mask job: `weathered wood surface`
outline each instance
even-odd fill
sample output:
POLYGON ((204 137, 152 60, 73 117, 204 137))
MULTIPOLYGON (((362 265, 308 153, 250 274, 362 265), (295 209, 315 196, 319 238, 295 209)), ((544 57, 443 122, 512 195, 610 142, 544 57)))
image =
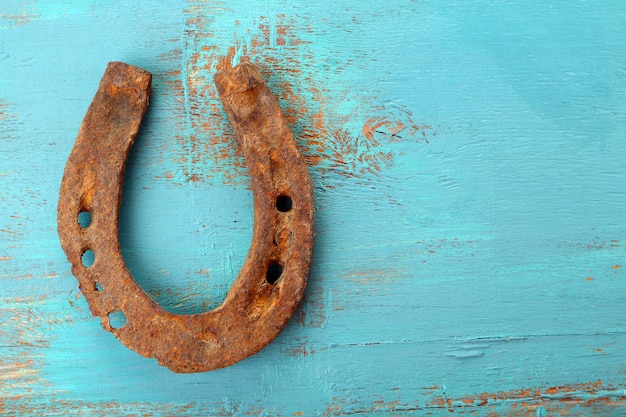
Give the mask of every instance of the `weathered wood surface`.
POLYGON ((553 416, 622 416, 626 409, 625 221, 626 118, 626 2, 587 2, 395 1, 332 2, 252 1, 57 1, 7 1, 0 8, 0 415, 115 415, 304 416, 314 415, 553 416), (251 240, 252 202, 247 172, 211 82, 221 57, 229 55, 235 63, 246 53, 260 67, 287 114, 309 164, 316 192, 317 232, 314 266, 303 304, 282 334, 262 352, 225 370, 180 376, 126 349, 92 317, 60 247, 54 220, 63 167, 107 61, 122 60, 154 73, 152 102, 128 165, 120 238, 126 260, 138 282, 164 307, 179 314, 204 311, 219 305, 245 258, 251 240))

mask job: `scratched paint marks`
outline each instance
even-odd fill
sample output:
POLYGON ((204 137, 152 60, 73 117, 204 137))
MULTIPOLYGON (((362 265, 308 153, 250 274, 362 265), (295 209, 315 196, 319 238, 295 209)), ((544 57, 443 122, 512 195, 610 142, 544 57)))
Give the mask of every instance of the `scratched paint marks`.
POLYGON ((363 135, 368 139, 373 139, 376 134, 381 134, 393 138, 402 139, 401 133, 402 134, 413 136, 420 134, 425 142, 428 143, 428 139, 426 133, 431 127, 427 125, 419 126, 411 119, 411 113, 405 111, 407 120, 410 124, 406 124, 399 120, 394 120, 384 116, 375 116, 368 119, 363 126, 363 135))
POLYGON ((541 387, 489 393, 483 393, 476 395, 454 398, 439 396, 424 406, 429 407, 446 408, 449 412, 462 415, 475 408, 484 413, 495 416, 557 415, 579 416, 588 415, 599 416, 606 415, 607 411, 612 409, 616 410, 626 405, 626 395, 623 387, 603 383, 602 380, 544 388, 541 387))
POLYGON ((577 265, 577 268, 571 271, 566 277, 568 283, 577 283, 584 279, 588 283, 596 282, 605 286, 609 285, 613 286, 619 283, 623 273, 622 264, 626 253, 626 249, 621 241, 617 239, 611 239, 601 238, 597 236, 586 242, 563 242, 556 245, 557 249, 560 253, 575 254, 577 258, 570 264, 577 265))
POLYGON ((67 325, 70 321, 53 310, 53 295, 62 289, 63 283, 58 280, 55 263, 50 257, 56 240, 54 224, 54 210, 49 211, 53 193, 32 178, 40 168, 30 153, 23 152, 23 137, 24 122, 6 101, 0 101, 0 141, 7 155, 13 155, 0 166, 0 211, 6 215, 0 216, 0 402, 0 414, 18 404, 28 403, 29 399, 47 392, 48 385, 42 373, 52 339, 51 332, 55 327, 67 325))
MULTIPOLYGON (((239 58, 242 54, 252 56, 254 61, 260 68, 271 89, 280 95, 280 89, 286 95, 293 90, 296 69, 298 63, 292 56, 297 56, 302 42, 284 26, 274 24, 271 29, 269 19, 263 17, 257 18, 253 28, 244 28, 241 23, 236 23, 234 29, 241 31, 249 38, 247 42, 238 41, 234 32, 222 33, 216 31, 215 22, 205 17, 212 7, 202 2, 193 2, 187 13, 186 32, 184 54, 183 86, 185 97, 188 134, 178 139, 183 153, 176 161, 182 168, 186 178, 193 181, 218 176, 227 184, 248 184, 243 158, 235 143, 232 130, 223 114, 213 83, 213 76, 216 71, 235 64, 235 57, 239 58), (222 43, 216 37, 221 36, 231 39, 229 43, 237 45, 226 50, 222 49, 215 45, 222 43), (277 84, 272 74, 278 71, 285 79, 277 84), (276 45, 281 45, 282 57, 277 55, 276 45)), ((295 98, 291 105, 301 110, 302 103, 295 98)), ((292 119, 290 110, 286 109, 287 115, 292 119)))
MULTIPOLYGON (((4 99, 0 99, 0 121, 3 121, 9 119, 14 119, 16 116, 9 111, 9 107, 5 100, 4 99)), ((3 130, 3 134, 6 134, 7 132, 3 130)))
POLYGON ((221 407, 224 412, 215 412, 215 408, 193 403, 181 404, 162 402, 149 403, 145 402, 127 402, 123 403, 114 401, 98 401, 70 400, 58 398, 54 395, 42 395, 34 398, 22 397, 3 402, 0 398, 0 412, 4 415, 45 415, 108 416, 169 416, 204 415, 229 417, 237 414, 229 411, 229 406, 223 406, 223 402, 217 403, 217 408, 221 407))
MULTIPOLYGON (((407 245, 398 245, 395 257, 401 259, 409 259, 412 264, 406 265, 398 260, 396 268, 381 268, 359 269, 357 265, 342 275, 343 279, 350 283, 373 286, 387 285, 399 281, 409 279, 413 276, 415 269, 414 265, 418 262, 422 264, 433 262, 444 264, 450 264, 472 260, 480 250, 482 241, 474 239, 463 239, 456 237, 451 239, 443 238, 430 238, 417 240, 415 246, 407 245)), ((385 260, 374 257, 375 264, 386 264, 385 260)))
POLYGON ((48 318, 44 312, 33 307, 42 302, 45 297, 41 296, 23 296, 23 297, 0 298, 0 414, 6 411, 5 407, 18 403, 22 400, 36 394, 34 387, 45 388, 46 384, 41 377, 42 364, 45 358, 45 351, 49 346, 47 327, 42 321, 48 318))
MULTIPOLYGON (((0 205, 4 215, 0 217, 0 259, 7 261, 15 257, 7 252, 10 250, 17 248, 20 240, 24 237, 24 223, 21 215, 10 208, 15 198, 21 198, 9 192, 11 191, 10 183, 19 174, 18 170, 10 165, 3 164, 0 168, 0 205)), ((17 119, 17 114, 11 111, 7 102, 0 97, 0 144, 5 146, 11 141, 15 140, 16 134, 16 130, 15 126, 17 119)))
POLYGON ((327 416, 359 415, 376 416, 390 416, 394 417, 418 415, 423 416, 448 416, 447 409, 444 415, 438 408, 424 406, 430 398, 435 398, 435 393, 440 390, 440 386, 436 384, 431 386, 417 386, 410 389, 392 384, 384 389, 380 389, 375 392, 364 394, 357 389, 342 396, 334 396, 320 415, 327 416))
POLYGON ((381 398, 380 393, 367 400, 343 398, 334 398, 332 403, 328 405, 321 415, 326 416, 364 415, 373 416, 385 416, 396 417, 414 415, 413 413, 424 410, 410 401, 405 401, 401 399, 394 400, 374 399, 372 398, 381 398))
MULTIPOLYGON (((15 139, 17 133, 16 124, 18 117, 17 113, 11 110, 11 106, 6 101, 6 100, 0 97, 0 140, 4 142, 15 139)), ((1 171, 0 172, 0 178, 4 177, 10 173, 1 171)))
MULTIPOLYGON (((150 138, 155 135, 159 135, 159 140, 150 140, 142 141, 136 145, 153 148, 150 152, 141 153, 142 160, 145 164, 156 165, 162 165, 170 159, 170 155, 176 152, 176 147, 185 135, 188 117, 186 113, 183 82, 181 75, 182 55, 181 38, 172 38, 166 42, 171 49, 155 58, 167 70, 153 77, 150 111, 144 119, 144 127, 151 130, 145 135, 150 138), (153 134, 151 128, 156 128, 153 134), (159 131, 155 131, 158 126, 159 131)), ((184 176, 181 167, 183 162, 176 157, 174 163, 165 168, 165 172, 156 175, 155 179, 164 180, 171 184, 179 186, 187 182, 188 178, 184 176)), ((179 149, 178 154, 182 153, 179 149)))
POLYGON ((344 272, 341 276, 343 281, 341 291, 351 294, 349 298, 338 296, 333 298, 333 310, 344 310, 348 308, 359 309, 359 305, 350 307, 349 300, 355 297, 384 297, 388 295, 395 298, 394 289, 400 286, 416 284, 420 281, 422 286, 434 278, 434 273, 441 268, 454 268, 454 272, 447 273, 445 277, 436 277, 439 283, 445 280, 455 279, 456 275, 462 276, 470 274, 475 266, 484 256, 485 242, 478 239, 465 238, 427 238, 424 232, 419 240, 412 242, 398 242, 389 248, 388 252, 382 254, 375 252, 362 256, 363 250, 355 250, 354 261, 346 261, 344 272), (371 262, 368 268, 363 268, 363 263, 357 260, 366 255, 371 262), (393 266, 389 266, 391 258, 393 266), (421 271, 417 275, 416 270, 421 271))
POLYGON ((296 357, 303 356, 307 356, 315 354, 316 350, 312 347, 307 336, 297 337, 293 340, 289 342, 288 346, 284 349, 284 353, 288 356, 296 357))
POLYGON ((428 137, 433 135, 432 128, 427 125, 419 125, 413 121, 411 112, 403 108, 387 108, 378 106, 362 114, 360 109, 356 109, 353 115, 335 118, 333 114, 325 114, 324 121, 314 134, 324 139, 319 150, 307 150, 308 154, 318 158, 316 168, 324 176, 333 173, 351 177, 366 177, 370 175, 378 176, 383 171, 392 167, 396 156, 393 144, 404 141, 413 141, 428 144, 428 137), (363 118, 372 113, 378 114, 367 118, 363 123, 363 118), (352 126, 361 126, 360 130, 352 126))
POLYGON ((33 7, 22 7, 24 6, 3 3, 2 7, 3 7, 2 13, 0 13, 0 29, 15 29, 15 28, 26 24, 41 17, 41 15, 37 13, 33 7))
POLYGON ((19 2, 15 1, 3 2, 0 14, 0 29, 15 29, 35 21, 44 20, 57 19, 73 15, 78 15, 86 13, 93 7, 94 0, 86 0, 78 2, 72 1, 67 1, 50 2, 43 0, 26 0, 19 2))
POLYGON ((433 255, 443 250, 449 250, 457 253, 460 259, 466 256, 474 257, 478 246, 481 242, 478 240, 474 240, 470 239, 466 240, 456 237, 452 239, 441 238, 439 239, 428 239, 430 240, 421 239, 417 241, 417 254, 424 258, 421 263, 425 263, 428 255, 433 255))
MULTIPOLYGON (((5 217, 5 223, 0 224, 0 243, 4 251, 17 248, 19 247, 19 242, 24 238, 25 232, 23 228, 25 224, 19 220, 22 218, 17 214, 12 214, 5 217)), ((7 261, 12 259, 15 257, 6 253, 2 253, 1 259, 7 261)), ((0 198, 2 198, 2 193, 0 190, 0 198)))
POLYGON ((218 98, 213 83, 213 75, 218 59, 217 47, 213 42, 214 35, 211 29, 213 6, 202 2, 192 2, 187 10, 182 51, 175 50, 182 62, 182 68, 169 73, 168 86, 176 97, 177 106, 173 122, 178 132, 175 139, 176 148, 169 149, 174 168, 163 175, 174 183, 196 182, 215 177, 230 185, 240 182, 231 180, 235 176, 245 177, 243 160, 236 147, 233 134, 221 112, 218 98), (228 165, 230 169, 225 169, 224 164, 228 165))
POLYGON ((615 415, 610 411, 619 412, 626 404, 626 396, 623 388, 597 381, 544 388, 531 388, 480 394, 456 398, 451 398, 444 395, 432 395, 444 389, 439 385, 421 389, 420 400, 408 400, 403 388, 390 389, 384 394, 379 393, 368 398, 362 398, 354 393, 346 396, 335 397, 322 414, 326 416, 335 416, 357 414, 395 416, 419 415, 428 416, 487 416, 496 417, 563 416, 578 417, 615 415))
MULTIPOLYGON (((236 64, 241 56, 248 54, 259 68, 271 89, 276 93, 297 137, 306 160, 318 178, 334 175, 353 177, 377 175, 394 164, 394 143, 403 141, 428 143, 428 138, 434 134, 431 126, 416 122, 410 110, 395 104, 381 104, 385 95, 379 91, 348 91, 349 83, 342 87, 336 80, 344 73, 356 79, 363 70, 356 58, 341 62, 334 57, 317 57, 312 40, 321 35, 310 20, 299 16, 279 13, 242 19, 238 13, 231 17, 219 6, 193 0, 186 12, 187 17, 182 55, 183 65, 180 84, 172 78, 171 85, 184 107, 177 110, 177 125, 183 127, 177 137, 178 148, 173 150, 173 161, 177 172, 167 171, 163 176, 178 181, 199 181, 208 178, 217 178, 228 184, 248 184, 243 158, 234 143, 232 130, 223 115, 212 80, 214 73, 223 67, 236 64), (213 13, 221 13, 224 21, 233 19, 232 25, 217 26, 216 20, 208 17, 213 13), (333 60, 336 65, 327 73, 319 71, 321 59, 333 60), (223 45, 234 45, 226 50, 223 45)), ((332 186, 326 180, 324 186, 332 186)))

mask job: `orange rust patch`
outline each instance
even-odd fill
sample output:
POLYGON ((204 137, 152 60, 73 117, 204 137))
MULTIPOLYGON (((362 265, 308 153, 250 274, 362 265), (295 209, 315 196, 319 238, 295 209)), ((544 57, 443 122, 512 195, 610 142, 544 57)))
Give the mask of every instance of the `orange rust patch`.
POLYGON ((614 269, 620 269, 621 267, 621 265, 615 265, 611 268, 614 269))
POLYGON ((586 277, 585 280, 588 281, 594 281, 594 278, 590 277, 586 277))

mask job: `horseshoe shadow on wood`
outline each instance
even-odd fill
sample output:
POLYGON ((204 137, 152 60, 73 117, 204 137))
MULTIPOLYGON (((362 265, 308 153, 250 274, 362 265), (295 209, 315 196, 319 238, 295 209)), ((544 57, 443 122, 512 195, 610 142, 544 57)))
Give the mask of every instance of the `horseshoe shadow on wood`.
POLYGON ((256 67, 245 58, 241 64, 215 75, 215 83, 224 109, 234 129, 251 177, 254 205, 254 219, 252 243, 243 266, 222 304, 211 311, 190 315, 172 313, 159 306, 132 277, 121 254, 118 226, 126 161, 146 110, 151 87, 151 73, 120 62, 109 63, 99 87, 83 121, 77 138, 67 162, 61 186, 58 208, 58 229, 61 243, 93 315, 101 317, 102 326, 116 336, 124 345, 146 357, 152 357, 175 372, 201 372, 228 366, 259 351, 278 335, 295 311, 302 297, 311 266, 314 236, 314 215, 313 190, 310 177, 287 121, 256 67))

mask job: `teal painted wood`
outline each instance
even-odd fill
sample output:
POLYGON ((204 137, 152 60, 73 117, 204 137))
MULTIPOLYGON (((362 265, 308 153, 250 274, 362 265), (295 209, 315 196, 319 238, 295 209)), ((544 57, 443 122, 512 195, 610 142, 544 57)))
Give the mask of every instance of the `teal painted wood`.
POLYGON ((209 415, 214 416, 405 415, 622 416, 626 409, 625 257, 626 65, 626 5, 622 2, 422 2, 295 2, 283 0, 211 2, 38 1, 3 2, 0 9, 0 405, 2 415, 209 415), (314 265, 303 305, 281 335, 260 353, 229 368, 203 374, 177 375, 126 349, 91 316, 57 240, 55 210, 63 168, 82 119, 108 61, 123 60, 154 73, 152 102, 127 167, 120 240, 128 264, 139 283, 164 307, 179 314, 205 311, 220 304, 245 258, 251 240, 252 202, 246 170, 216 96, 212 78, 220 59, 231 49, 234 61, 249 53, 279 96, 308 161, 316 189, 317 235, 314 265))

